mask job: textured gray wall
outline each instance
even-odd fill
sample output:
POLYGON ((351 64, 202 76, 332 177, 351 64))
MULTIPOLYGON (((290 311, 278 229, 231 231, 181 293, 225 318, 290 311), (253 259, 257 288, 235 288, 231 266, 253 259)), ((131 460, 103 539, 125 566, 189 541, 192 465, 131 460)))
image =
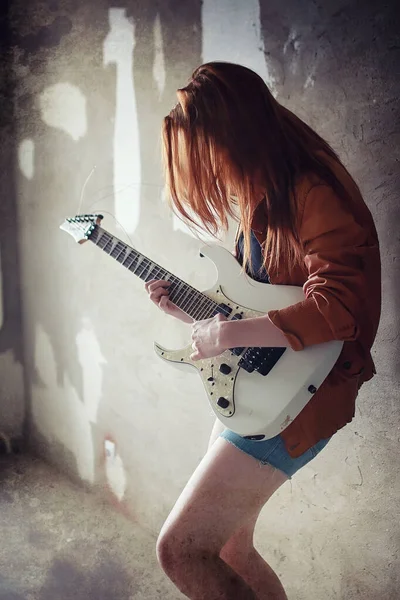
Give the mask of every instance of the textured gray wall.
POLYGON ((0 446, 10 448, 14 440, 21 436, 24 424, 25 409, 24 394, 24 382, 20 286, 21 280, 18 241, 17 206, 16 202, 17 188, 14 174, 15 164, 15 125, 13 100, 14 92, 14 79, 12 71, 12 55, 10 34, 7 24, 7 6, 3 4, 0 8, 0 148, 0 435, 0 446))
POLYGON ((256 531, 257 546, 280 573, 291 598, 397 598, 399 586, 399 479, 397 474, 399 435, 399 204, 399 25, 394 2, 239 1, 223 0, 108 3, 104 1, 25 2, 14 0, 10 15, 15 118, 4 160, 15 164, 16 181, 9 166, 4 180, 11 191, 6 214, 11 280, 2 266, 8 293, 18 287, 19 275, 12 265, 21 263, 27 400, 32 447, 82 481, 104 487, 120 509, 156 532, 205 449, 212 422, 198 379, 181 374, 157 360, 152 351, 151 339, 172 347, 186 344, 187 328, 166 318, 147 302, 141 285, 90 245, 79 247, 57 227, 65 216, 98 209, 106 215, 104 226, 148 255, 201 289, 213 282, 213 270, 198 259, 199 242, 175 222, 162 201, 159 132, 161 118, 175 102, 175 90, 185 82, 192 69, 205 60, 220 59, 245 63, 262 74, 279 100, 311 124, 333 145, 357 180, 375 218, 382 247, 383 275, 383 315, 374 354, 379 375, 361 390, 355 422, 338 433, 323 453, 280 491, 265 508, 256 531), (116 454, 113 460, 105 455, 105 441, 115 441, 116 454), (80 204, 82 187, 96 165, 80 204), (125 233, 106 210, 116 216, 125 233), (15 245, 17 222, 20 244, 15 245))

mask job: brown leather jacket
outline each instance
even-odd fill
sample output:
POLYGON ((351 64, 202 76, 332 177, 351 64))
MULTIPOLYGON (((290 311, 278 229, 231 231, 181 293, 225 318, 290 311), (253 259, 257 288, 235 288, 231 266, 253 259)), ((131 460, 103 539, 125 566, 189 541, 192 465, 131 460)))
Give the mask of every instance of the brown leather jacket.
MULTIPOLYGON (((379 244, 372 216, 363 199, 357 186, 345 169, 335 162, 333 167, 337 176, 345 187, 351 199, 347 202, 338 197, 331 188, 313 176, 304 177, 296 188, 299 211, 299 231, 304 253, 304 263, 291 272, 281 267, 279 272, 269 272, 270 283, 303 286, 305 300, 287 308, 269 311, 270 320, 285 334, 293 350, 299 351, 308 346, 336 339, 344 341, 343 351, 330 374, 299 415, 282 433, 286 448, 292 457, 299 456, 321 439, 327 438, 353 419, 355 408, 355 399, 362 384, 373 377, 376 371, 370 354, 379 323, 381 306, 381 273, 379 244)), ((252 226, 260 242, 265 238, 265 224, 258 210, 252 226)))

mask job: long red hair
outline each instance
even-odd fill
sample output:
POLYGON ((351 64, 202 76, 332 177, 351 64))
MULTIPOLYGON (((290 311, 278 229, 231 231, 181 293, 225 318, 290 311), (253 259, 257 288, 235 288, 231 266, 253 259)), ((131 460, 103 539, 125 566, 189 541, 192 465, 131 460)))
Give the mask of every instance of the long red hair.
POLYGON ((188 225, 200 227, 215 236, 219 230, 228 228, 228 215, 237 219, 235 208, 239 209, 240 216, 238 233, 243 232, 244 240, 243 265, 250 264, 250 237, 253 218, 260 201, 264 201, 267 224, 264 248, 264 264, 267 270, 278 265, 281 258, 290 269, 303 259, 297 231, 297 217, 295 187, 299 177, 306 173, 314 173, 331 185, 340 196, 345 196, 346 192, 328 164, 333 160, 340 162, 332 148, 304 122, 276 101, 261 77, 251 70, 240 65, 222 62, 211 62, 196 68, 188 85, 177 91, 178 103, 164 119, 162 131, 165 173, 171 206, 188 225), (265 195, 263 200, 259 193, 260 184, 265 195))

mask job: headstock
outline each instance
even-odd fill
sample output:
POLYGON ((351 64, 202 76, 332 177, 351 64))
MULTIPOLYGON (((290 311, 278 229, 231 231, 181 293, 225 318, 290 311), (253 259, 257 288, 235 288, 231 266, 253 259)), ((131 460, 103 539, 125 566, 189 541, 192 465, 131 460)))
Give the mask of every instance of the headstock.
POLYGON ((68 218, 64 221, 60 228, 70 234, 75 240, 77 242, 81 244, 86 242, 90 237, 96 225, 100 225, 103 215, 99 214, 83 214, 68 218))

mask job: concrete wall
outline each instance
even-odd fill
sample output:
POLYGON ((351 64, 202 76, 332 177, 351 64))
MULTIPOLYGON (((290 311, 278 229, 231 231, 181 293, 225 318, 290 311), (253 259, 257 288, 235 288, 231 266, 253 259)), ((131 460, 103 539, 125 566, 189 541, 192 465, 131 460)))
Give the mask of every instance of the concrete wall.
POLYGON ((12 71, 12 54, 7 19, 6 6, 2 3, 0 10, 0 135, 1 142, 0 147, 0 449, 9 451, 15 440, 21 437, 24 426, 25 408, 21 308, 20 277, 20 261, 18 245, 18 227, 16 197, 17 192, 14 174, 16 149, 15 144, 15 123, 13 106, 14 82, 12 71))
POLYGON ((187 342, 188 328, 163 315, 148 302, 141 283, 90 244, 79 246, 57 228, 66 216, 95 210, 105 214, 104 227, 201 289, 213 283, 213 269, 198 258, 199 242, 172 217, 163 202, 159 134, 161 119, 176 101, 175 90, 185 82, 194 67, 208 59, 222 59, 245 63, 263 76, 278 99, 310 123, 333 144, 358 182, 375 217, 382 246, 384 299, 382 321, 374 351, 379 376, 361 390, 355 422, 337 434, 324 452, 280 491, 264 510, 256 531, 257 546, 281 575, 291 598, 333 598, 395 599, 399 585, 398 456, 399 435, 399 355, 398 168, 399 154, 398 85, 399 41, 394 3, 289 1, 227 0, 105 2, 33 1, 13 0, 10 18, 14 65, 15 99, 15 162, 28 403, 31 447, 88 485, 104 486, 110 499, 131 517, 156 532, 205 450, 213 420, 198 379, 160 362, 152 351, 152 339, 174 348, 187 342), (106 443, 115 442, 116 456, 107 458, 106 443))

